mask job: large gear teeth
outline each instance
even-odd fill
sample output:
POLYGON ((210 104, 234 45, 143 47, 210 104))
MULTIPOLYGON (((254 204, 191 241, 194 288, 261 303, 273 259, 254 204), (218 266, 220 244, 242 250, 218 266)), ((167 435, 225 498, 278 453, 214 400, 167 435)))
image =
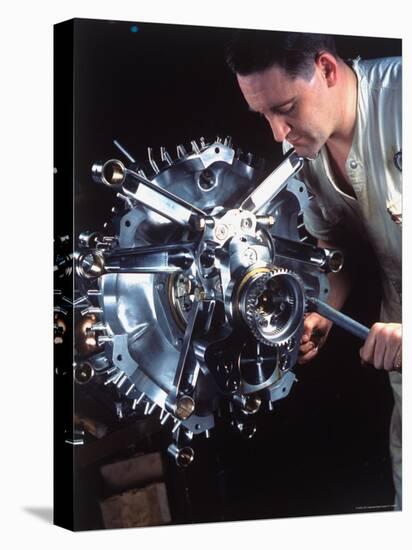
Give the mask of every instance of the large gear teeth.
MULTIPOLYGON (((269 271, 260 276, 258 280, 254 282, 246 301, 246 322, 255 338, 266 345, 277 348, 287 348, 294 347, 294 330, 290 333, 286 333, 283 338, 281 336, 286 326, 291 325, 290 318, 282 319, 280 316, 280 327, 274 326, 270 337, 266 335, 264 330, 269 323, 276 322, 275 315, 282 316, 283 308, 277 313, 273 312, 271 319, 266 318, 271 314, 264 315, 264 311, 259 311, 259 300, 265 301, 264 293, 267 288, 267 282, 274 277, 281 275, 290 275, 298 284, 302 290, 302 296, 304 301, 303 308, 303 312, 307 310, 306 298, 303 289, 303 283, 296 273, 287 269, 281 268, 276 268, 269 271)), ((291 309, 291 317, 300 314, 296 309, 296 297, 292 294, 284 298, 279 307, 284 306, 286 301, 291 309)), ((265 304, 263 303, 260 307, 263 308, 265 304)))

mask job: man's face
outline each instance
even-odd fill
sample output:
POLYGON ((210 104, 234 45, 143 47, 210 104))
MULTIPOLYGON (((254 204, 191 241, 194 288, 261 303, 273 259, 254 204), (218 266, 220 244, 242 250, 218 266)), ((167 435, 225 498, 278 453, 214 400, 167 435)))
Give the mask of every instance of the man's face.
POLYGON ((315 65, 315 71, 313 77, 308 81, 300 77, 292 78, 281 68, 276 66, 261 72, 256 72, 246 76, 237 75, 238 82, 242 92, 251 110, 264 116, 270 124, 275 141, 281 142, 285 139, 292 144, 299 155, 312 158, 316 155, 334 131, 336 122, 337 113, 330 87, 320 68, 315 65))

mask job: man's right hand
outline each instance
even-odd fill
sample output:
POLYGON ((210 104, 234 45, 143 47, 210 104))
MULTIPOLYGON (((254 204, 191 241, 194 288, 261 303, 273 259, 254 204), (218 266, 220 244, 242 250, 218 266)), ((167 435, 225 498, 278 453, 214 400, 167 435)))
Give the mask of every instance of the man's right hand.
POLYGON ((326 340, 333 323, 329 320, 319 315, 318 313, 313 312, 306 315, 304 322, 304 331, 301 340, 299 353, 298 364, 305 364, 313 359, 317 355, 320 348, 322 347, 326 340))

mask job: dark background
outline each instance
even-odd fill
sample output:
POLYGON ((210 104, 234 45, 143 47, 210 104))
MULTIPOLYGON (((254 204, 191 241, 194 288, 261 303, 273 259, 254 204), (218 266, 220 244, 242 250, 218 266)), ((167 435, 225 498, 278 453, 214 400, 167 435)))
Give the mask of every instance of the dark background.
MULTIPOLYGON (((165 456, 169 500, 174 523, 196 522, 358 512, 375 505, 389 511, 394 498, 388 449, 388 431, 393 398, 386 375, 358 361, 359 340, 334 328, 320 356, 308 366, 295 368, 299 381, 285 400, 276 403, 274 412, 258 415, 258 432, 252 440, 244 440, 219 423, 211 440, 195 438, 196 461, 186 472, 178 472, 165 456)), ((115 201, 112 192, 93 183, 89 174, 93 162, 115 157, 126 160, 111 142, 116 138, 138 162, 145 162, 147 147, 153 147, 158 159, 160 146, 165 146, 174 158, 178 143, 188 144, 202 135, 209 142, 217 136, 232 136, 235 145, 266 159, 268 168, 273 168, 281 157, 280 145, 274 142, 268 126, 258 117, 250 113, 224 60, 224 52, 230 33, 229 29, 111 21, 75 20, 75 144, 76 210, 79 229, 101 230, 115 201)), ((373 258, 363 253, 355 288, 345 310, 369 326, 377 318, 379 307, 378 277, 373 258)), ((101 527, 97 505, 100 489, 96 463, 78 476, 78 506, 82 528, 101 527)), ((356 57, 369 58, 401 54, 401 40, 352 37, 337 37, 338 50, 343 58, 356 57)), ((162 449, 164 443, 161 432, 146 444, 146 450, 162 449)))

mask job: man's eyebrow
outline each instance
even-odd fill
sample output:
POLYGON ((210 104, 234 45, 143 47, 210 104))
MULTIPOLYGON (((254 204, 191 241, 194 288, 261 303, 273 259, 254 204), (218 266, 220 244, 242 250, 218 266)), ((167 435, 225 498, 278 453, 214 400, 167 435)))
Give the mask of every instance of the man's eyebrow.
POLYGON ((273 105, 270 107, 270 111, 274 112, 282 108, 283 107, 288 105, 296 100, 296 98, 295 96, 279 104, 273 105))
MULTIPOLYGON (((295 96, 281 103, 272 105, 268 110, 272 112, 274 112, 287 105, 291 103, 296 100, 296 97, 295 96)), ((253 108, 249 107, 249 111, 253 113, 259 113, 259 111, 255 111, 253 108)))

